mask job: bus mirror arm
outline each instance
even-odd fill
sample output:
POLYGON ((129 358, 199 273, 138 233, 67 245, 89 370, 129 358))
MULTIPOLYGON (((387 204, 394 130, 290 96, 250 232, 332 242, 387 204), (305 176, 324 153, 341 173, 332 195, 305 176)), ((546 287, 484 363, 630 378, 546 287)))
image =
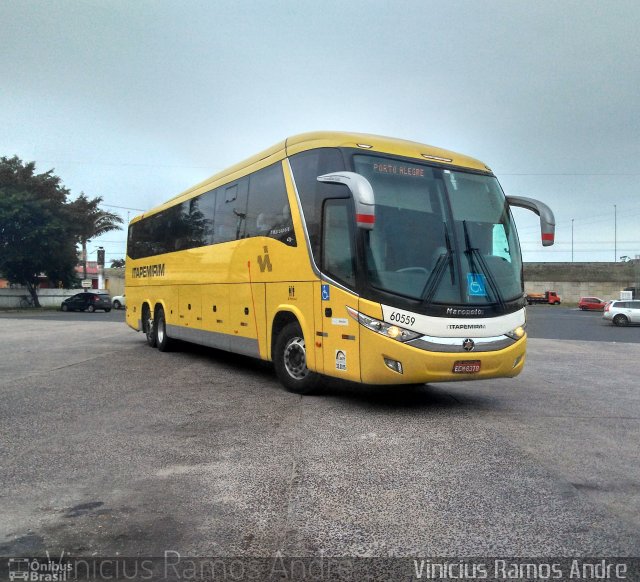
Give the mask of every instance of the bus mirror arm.
POLYGON ((373 189, 369 181, 361 175, 353 172, 341 171, 316 177, 319 182, 339 184, 345 184, 349 189, 355 202, 356 222, 358 227, 368 230, 372 230, 375 223, 375 199, 373 189))
POLYGON ((555 218, 552 210, 545 204, 537 200, 529 198, 513 196, 507 196, 506 199, 510 206, 520 207, 532 211, 540 217, 541 238, 543 246, 550 246, 554 244, 555 234, 555 218))

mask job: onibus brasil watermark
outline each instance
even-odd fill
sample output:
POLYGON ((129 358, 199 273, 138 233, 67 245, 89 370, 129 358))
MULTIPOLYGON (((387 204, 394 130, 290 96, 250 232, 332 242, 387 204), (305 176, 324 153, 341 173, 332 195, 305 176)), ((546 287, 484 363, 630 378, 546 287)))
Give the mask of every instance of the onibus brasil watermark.
POLYGON ((271 557, 200 557, 184 556, 174 550, 166 550, 161 557, 76 557, 65 555, 28 558, 7 558, 9 581, 42 582, 70 582, 78 580, 265 580, 293 581, 316 580, 501 580, 530 580, 557 581, 572 580, 593 581, 640 580, 640 558, 545 558, 541 557, 521 558, 479 558, 341 557, 326 556, 324 552, 312 557, 288 557, 279 552, 271 557))

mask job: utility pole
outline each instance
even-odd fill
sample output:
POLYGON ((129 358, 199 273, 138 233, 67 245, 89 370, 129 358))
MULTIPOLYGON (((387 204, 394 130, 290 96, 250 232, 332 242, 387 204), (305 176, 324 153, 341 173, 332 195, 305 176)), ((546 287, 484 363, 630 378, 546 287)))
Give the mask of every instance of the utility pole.
POLYGON ((571 222, 572 227, 571 230, 571 261, 573 264, 574 260, 574 220, 572 217, 571 222))
POLYGON ((104 274, 105 256, 105 252, 104 247, 100 246, 97 251, 98 278, 98 288, 103 290, 104 286, 104 274))
POLYGON ((614 262, 617 262, 617 208, 615 204, 614 205, 614 262))

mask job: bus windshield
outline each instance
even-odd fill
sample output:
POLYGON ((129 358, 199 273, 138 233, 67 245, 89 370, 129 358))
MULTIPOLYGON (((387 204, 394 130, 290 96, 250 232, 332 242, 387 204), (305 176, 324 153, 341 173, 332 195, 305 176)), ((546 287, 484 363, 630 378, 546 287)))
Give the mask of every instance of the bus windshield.
POLYGON ((504 195, 495 177, 467 172, 443 169, 397 159, 366 155, 354 155, 355 171, 367 178, 372 185, 376 200, 374 229, 364 232, 366 272, 369 284, 383 291, 428 303, 464 305, 497 305, 504 306, 504 302, 520 298, 523 292, 521 255, 514 224, 504 195))

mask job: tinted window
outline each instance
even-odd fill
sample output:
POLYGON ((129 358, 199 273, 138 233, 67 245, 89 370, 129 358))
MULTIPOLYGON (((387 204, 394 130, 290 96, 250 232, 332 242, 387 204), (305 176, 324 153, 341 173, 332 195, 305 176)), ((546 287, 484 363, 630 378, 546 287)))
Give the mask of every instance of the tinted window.
POLYGON ((270 236, 293 246, 296 244, 281 164, 275 164, 252 175, 205 193, 140 220, 129 227, 127 251, 128 256, 135 259, 235 240, 251 236, 270 236), (249 182, 251 181, 252 202, 248 208, 249 182))
POLYGON ((355 286, 355 263, 353 247, 353 237, 351 229, 352 222, 349 217, 349 208, 346 200, 328 200, 325 205, 323 240, 322 270, 330 275, 352 287, 355 286))
POLYGON ((246 236, 265 236, 277 239, 291 246, 295 246, 296 242, 288 199, 281 164, 277 163, 261 170, 251 175, 249 181, 249 197, 246 221, 246 236))
POLYGON ((633 309, 640 309, 640 301, 630 301, 632 302, 628 302, 630 308, 633 309))
POLYGON ((228 184, 219 188, 217 192, 215 219, 215 225, 213 242, 219 243, 244 238, 246 229, 247 198, 248 192, 248 178, 243 178, 236 182, 228 184))
POLYGON ((197 238, 201 241, 201 245, 213 244, 214 240, 215 221, 216 191, 212 190, 198 197, 195 201, 195 209, 192 205, 191 212, 197 214, 199 218, 199 231, 197 238))
POLYGON ((199 200, 195 198, 175 206, 170 214, 171 218, 169 224, 162 224, 163 232, 158 233, 158 239, 162 241, 162 246, 169 252, 176 250, 184 250, 205 245, 206 220, 199 207, 199 200), (173 242, 173 248, 170 247, 173 242))
POLYGON ((300 153, 291 157, 290 161, 299 197, 301 202, 312 251, 316 264, 320 264, 320 228, 323 200, 328 198, 349 197, 349 192, 347 186, 317 182, 318 176, 332 172, 341 171, 345 169, 343 158, 340 150, 329 148, 321 148, 300 153))

